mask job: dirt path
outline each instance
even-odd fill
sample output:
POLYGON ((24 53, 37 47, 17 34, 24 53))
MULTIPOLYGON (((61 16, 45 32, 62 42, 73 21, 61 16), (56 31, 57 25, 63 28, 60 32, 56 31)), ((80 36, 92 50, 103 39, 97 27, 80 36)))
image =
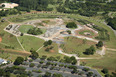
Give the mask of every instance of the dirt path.
POLYGON ((104 45, 102 48, 102 50, 99 50, 95 52, 99 54, 102 56, 105 55, 105 54, 106 49, 104 45))
POLYGON ((68 54, 63 52, 61 48, 59 48, 58 51, 59 53, 65 55, 66 56, 70 56, 68 57, 74 56, 77 60, 77 65, 80 65, 80 60, 82 60, 85 59, 83 60, 88 59, 98 59, 100 58, 90 57, 89 58, 83 57, 79 57, 75 54, 68 54))
POLYGON ((107 50, 116 51, 116 49, 108 48, 105 49, 107 50))
POLYGON ((10 49, 1 49, 3 50, 10 53, 17 53, 18 55, 18 53, 22 55, 30 55, 32 53, 25 51, 21 51, 10 49))

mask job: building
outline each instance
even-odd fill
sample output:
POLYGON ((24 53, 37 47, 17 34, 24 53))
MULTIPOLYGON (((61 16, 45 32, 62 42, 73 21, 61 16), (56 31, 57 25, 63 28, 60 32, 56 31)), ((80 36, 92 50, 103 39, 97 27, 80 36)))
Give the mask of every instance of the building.
POLYGON ((18 4, 14 3, 1 3, 0 6, 1 8, 4 4, 4 8, 13 8, 19 6, 18 4))
POLYGON ((6 64, 8 62, 5 60, 0 58, 0 66, 2 64, 6 64))

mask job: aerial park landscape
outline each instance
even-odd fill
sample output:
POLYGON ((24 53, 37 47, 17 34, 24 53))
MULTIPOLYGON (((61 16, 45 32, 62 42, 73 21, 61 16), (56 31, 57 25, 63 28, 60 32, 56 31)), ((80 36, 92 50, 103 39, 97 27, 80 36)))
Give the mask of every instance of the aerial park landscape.
MULTIPOLYGON (((9 76, 8 72, 9 72, 11 77, 15 77, 19 76, 26 77, 79 77, 115 77, 115 71, 116 69, 115 64, 116 56, 115 58, 116 52, 116 31, 106 23, 104 18, 100 18, 100 16, 94 16, 90 17, 84 16, 77 14, 72 14, 60 12, 52 11, 38 11, 32 10, 28 12, 22 12, 18 14, 14 14, 1 17, 0 28, 0 71, 1 71, 5 70, 4 75, 0 74, 0 76, 3 76, 3 77, 8 74, 9 76), (9 70, 13 68, 13 71, 9 70), (23 70, 22 72, 20 71, 23 70)), ((10 8, 15 5, 9 5, 10 8)), ((18 5, 14 6, 17 7, 18 5)), ((113 12, 112 15, 113 17, 113 12)))

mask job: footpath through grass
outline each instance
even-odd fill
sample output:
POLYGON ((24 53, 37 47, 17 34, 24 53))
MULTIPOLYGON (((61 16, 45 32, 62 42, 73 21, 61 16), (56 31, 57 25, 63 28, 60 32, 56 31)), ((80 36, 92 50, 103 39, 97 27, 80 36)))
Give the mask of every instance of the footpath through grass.
POLYGON ((88 66, 99 69, 107 68, 108 69, 111 71, 115 71, 116 69, 116 59, 115 54, 116 56, 116 51, 107 51, 105 56, 104 56, 99 59, 94 59, 86 60, 82 60, 82 62, 85 62, 87 66, 88 66))
POLYGON ((82 57, 82 56, 86 56, 88 55, 84 55, 83 52, 86 52, 84 51, 92 45, 95 45, 97 43, 90 41, 81 39, 74 37, 65 37, 65 44, 62 44, 61 47, 65 53, 77 54, 78 55, 82 57))
POLYGON ((0 43, 0 47, 4 48, 8 48, 8 47, 5 46, 9 46, 9 48, 10 49, 18 50, 22 50, 22 49, 18 42, 17 41, 16 37, 13 35, 9 33, 4 31, 3 29, 10 23, 7 22, 0 22, 0 35, 2 38, 2 42, 0 43))

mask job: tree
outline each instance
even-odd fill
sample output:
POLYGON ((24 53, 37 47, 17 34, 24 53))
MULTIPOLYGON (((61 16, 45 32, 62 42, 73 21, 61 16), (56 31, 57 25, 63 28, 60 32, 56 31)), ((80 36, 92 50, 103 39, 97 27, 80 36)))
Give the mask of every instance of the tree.
POLYGON ((52 44, 52 40, 47 40, 49 41, 44 42, 44 45, 45 47, 52 44))
POLYGON ((85 52, 83 52, 84 54, 89 55, 93 55, 95 52, 95 47, 92 45, 91 47, 85 50, 85 52))
POLYGON ((82 70, 86 72, 87 72, 91 69, 87 68, 83 68, 82 70))
POLYGON ((88 72, 87 76, 90 77, 93 75, 93 72, 88 72))
POLYGON ((104 74, 106 75, 103 77, 112 77, 108 74, 104 74))
POLYGON ((19 57, 18 56, 14 62, 14 65, 19 65, 23 63, 24 59, 25 58, 19 57))
POLYGON ((25 34, 21 33, 20 36, 23 36, 25 34))
POLYGON ((4 3, 2 6, 3 7, 5 7, 4 3))
POLYGON ((37 52, 33 49, 30 50, 31 54, 30 57, 33 59, 37 59, 39 56, 37 52))
POLYGON ((46 72, 44 76, 45 77, 51 77, 52 74, 50 72, 46 72))
POLYGON ((108 73, 108 69, 104 68, 101 70, 104 74, 108 73))
POLYGON ((77 24, 76 26, 75 22, 70 22, 65 26, 68 28, 77 28, 77 24))
POLYGON ((71 57, 70 58, 72 62, 72 64, 76 64, 77 62, 76 58, 73 56, 71 57))
POLYGON ((44 55, 41 57, 41 60, 45 60, 47 57, 48 56, 44 55))
POLYGON ((68 32, 66 33, 71 34, 71 31, 69 30, 66 31, 68 32))
POLYGON ((60 74, 54 73, 52 77, 63 77, 62 74, 60 74))
POLYGON ((71 71, 72 74, 80 72, 76 69, 73 69, 72 73, 71 71))
POLYGON ((32 63, 28 66, 33 67, 36 65, 33 63, 32 63))
POLYGON ((96 43, 96 45, 98 48, 103 46, 103 42, 101 41, 99 41, 97 45, 96 43))

